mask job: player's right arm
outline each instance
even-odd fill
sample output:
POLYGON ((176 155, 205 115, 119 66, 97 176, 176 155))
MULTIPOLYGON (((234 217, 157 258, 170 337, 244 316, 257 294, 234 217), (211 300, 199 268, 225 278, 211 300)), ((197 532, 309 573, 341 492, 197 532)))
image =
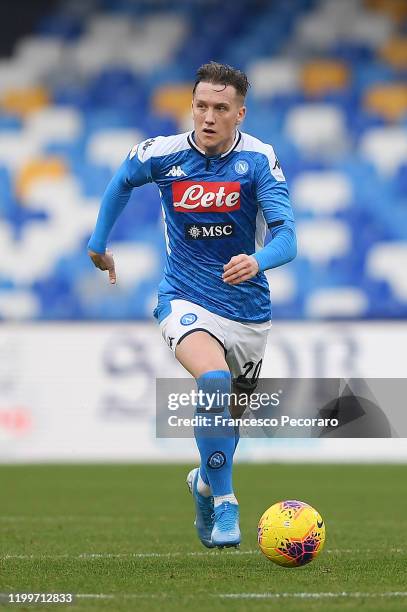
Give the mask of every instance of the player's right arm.
POLYGON ((114 224, 128 202, 133 188, 152 181, 151 168, 151 157, 146 158, 145 152, 154 141, 150 139, 135 146, 131 151, 109 183, 103 196, 95 228, 88 244, 88 254, 97 268, 108 271, 111 284, 116 283, 116 275, 114 261, 112 254, 106 250, 107 241, 114 224))

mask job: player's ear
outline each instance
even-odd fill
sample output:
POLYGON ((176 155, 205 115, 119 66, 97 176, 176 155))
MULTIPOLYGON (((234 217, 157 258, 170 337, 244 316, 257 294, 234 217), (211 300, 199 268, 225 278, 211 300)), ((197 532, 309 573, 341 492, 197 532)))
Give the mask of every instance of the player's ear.
POLYGON ((237 120, 237 125, 240 125, 243 121, 245 117, 246 113, 246 108, 245 106, 241 106, 238 111, 237 120))

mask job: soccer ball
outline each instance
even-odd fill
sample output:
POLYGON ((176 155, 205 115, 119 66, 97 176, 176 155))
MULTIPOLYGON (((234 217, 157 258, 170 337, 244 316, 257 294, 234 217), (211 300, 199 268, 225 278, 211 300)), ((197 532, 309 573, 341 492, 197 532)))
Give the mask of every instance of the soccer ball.
POLYGON ((258 526, 258 543, 261 550, 266 557, 278 565, 286 567, 296 567, 304 565, 313 560, 322 550, 325 540, 325 527, 323 519, 315 509, 306 503, 295 500, 287 500, 275 504, 266 510, 260 519, 258 526))

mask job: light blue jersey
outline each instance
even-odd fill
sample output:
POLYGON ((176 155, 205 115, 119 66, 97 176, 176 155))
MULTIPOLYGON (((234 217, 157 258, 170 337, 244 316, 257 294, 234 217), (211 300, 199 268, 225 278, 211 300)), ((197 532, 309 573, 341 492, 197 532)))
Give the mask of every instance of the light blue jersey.
POLYGON ((210 157, 198 148, 190 132, 168 137, 151 138, 133 147, 105 194, 95 231, 88 247, 98 252, 104 252, 108 234, 118 214, 127 201, 132 188, 155 181, 160 191, 167 249, 167 258, 163 279, 159 286, 158 305, 154 314, 161 321, 170 311, 170 299, 184 299, 197 304, 216 314, 241 322, 264 322, 271 318, 270 292, 263 270, 290 261, 295 255, 295 235, 293 215, 284 176, 272 147, 249 135, 238 131, 232 147, 225 153, 210 157), (254 278, 237 285, 229 285, 222 280, 223 267, 233 256, 241 254, 255 254, 260 271, 254 278), (269 246, 263 249, 267 226, 271 229, 273 238, 269 246))

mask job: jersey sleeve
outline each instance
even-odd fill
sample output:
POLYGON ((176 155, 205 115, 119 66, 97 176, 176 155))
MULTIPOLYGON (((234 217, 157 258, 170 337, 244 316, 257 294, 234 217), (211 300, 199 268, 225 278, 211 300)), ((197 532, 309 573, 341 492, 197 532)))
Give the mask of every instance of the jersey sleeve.
POLYGON ((287 184, 279 162, 271 145, 267 145, 265 152, 261 155, 256 167, 255 180, 256 199, 263 212, 264 216, 269 228, 274 227, 276 223, 287 221, 294 221, 293 211, 291 207, 287 184))
POLYGON ((256 169, 256 197, 258 204, 261 209, 272 236, 272 240, 263 248, 253 254, 259 265, 259 270, 263 271, 283 265, 295 258, 297 251, 294 217, 290 202, 287 184, 279 162, 271 145, 266 145, 256 169))
POLYGON ((153 155, 157 142, 160 142, 161 137, 150 138, 134 146, 127 157, 124 163, 127 181, 133 188, 154 181, 154 170, 152 162, 153 155))
POLYGON ((105 253, 107 241, 110 233, 117 219, 125 207, 130 197, 133 188, 153 181, 152 165, 151 161, 152 157, 151 152, 156 139, 151 138, 140 143, 134 146, 111 180, 107 187, 103 196, 95 228, 88 244, 88 248, 93 251, 99 253, 105 253))

